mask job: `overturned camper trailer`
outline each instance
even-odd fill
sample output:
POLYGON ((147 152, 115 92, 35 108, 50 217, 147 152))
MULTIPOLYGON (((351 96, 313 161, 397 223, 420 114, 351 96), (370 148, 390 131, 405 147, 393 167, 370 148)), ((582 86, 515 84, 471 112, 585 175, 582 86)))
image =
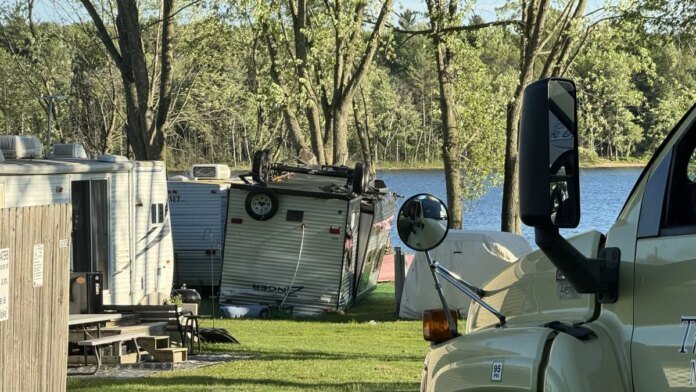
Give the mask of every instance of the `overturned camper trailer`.
POLYGON ((375 286, 382 258, 386 250, 395 206, 395 197, 380 180, 368 181, 368 169, 360 162, 353 170, 345 167, 291 166, 266 163, 257 154, 252 174, 239 177, 244 180, 230 185, 224 256, 221 281, 220 302, 234 305, 275 305, 292 306, 294 315, 309 315, 348 308, 359 297, 369 293, 375 286))
POLYGON ((179 287, 185 285, 190 288, 194 288, 201 292, 207 293, 213 290, 211 286, 219 287, 222 258, 222 247, 224 238, 227 212, 228 190, 230 186, 230 170, 228 166, 216 164, 197 164, 192 167, 188 176, 177 176, 170 178, 167 184, 172 225, 173 242, 175 259, 174 286, 179 287))
POLYGON ((71 272, 102 272, 102 297, 105 304, 157 304, 170 295, 174 262, 167 200, 165 167, 162 162, 133 162, 122 156, 107 155, 89 160, 82 147, 76 144, 62 144, 54 146, 48 158, 42 159, 40 142, 33 136, 0 136, 0 207, 20 207, 72 203, 73 238, 60 246, 72 248, 71 272))

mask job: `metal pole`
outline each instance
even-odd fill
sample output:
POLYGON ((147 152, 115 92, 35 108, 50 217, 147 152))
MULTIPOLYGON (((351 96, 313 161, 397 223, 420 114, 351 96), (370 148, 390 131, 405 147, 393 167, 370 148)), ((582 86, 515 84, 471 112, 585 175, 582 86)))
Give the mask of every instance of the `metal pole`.
POLYGON ((215 305, 214 286, 215 288, 214 281, 214 257, 213 253, 214 249, 213 250, 214 244, 214 235, 212 229, 208 228, 204 228, 204 239, 208 234, 210 237, 210 246, 209 248, 211 272, 211 294, 210 296, 212 304, 212 321, 213 329, 215 326, 215 305))
POLYGON ((395 305, 397 317, 400 312, 400 304, 402 297, 405 278, 405 256, 401 247, 394 247, 394 261, 395 283, 395 305))
POLYGON ((211 251, 210 261, 211 269, 211 287, 212 311, 212 325, 215 329, 215 299, 214 290, 215 286, 214 275, 214 268, 213 241, 214 243, 212 231, 211 232, 211 241, 210 245, 211 251))
POLYGON ((47 132, 47 147, 48 151, 50 151, 52 144, 52 134, 51 136, 52 130, 52 117, 53 104, 54 100, 52 97, 48 99, 47 106, 48 113, 47 132))

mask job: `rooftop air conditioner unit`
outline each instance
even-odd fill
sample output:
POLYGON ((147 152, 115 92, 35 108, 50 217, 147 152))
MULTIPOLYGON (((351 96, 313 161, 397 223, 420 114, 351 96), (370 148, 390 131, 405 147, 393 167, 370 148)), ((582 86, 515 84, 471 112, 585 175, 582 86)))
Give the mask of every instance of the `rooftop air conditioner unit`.
POLYGON ((63 144, 54 144, 52 147, 50 156, 51 158, 60 159, 72 158, 79 159, 87 159, 88 157, 82 145, 75 143, 67 143, 63 144))
POLYGON ((198 164, 192 166, 190 173, 191 178, 203 179, 224 180, 229 179, 231 174, 230 168, 226 165, 220 164, 198 164))
POLYGON ((27 135, 4 135, 0 137, 0 149, 6 159, 28 159, 41 157, 42 147, 40 141, 35 136, 27 135))
POLYGON ((119 155, 102 155, 98 157, 97 156, 97 160, 102 162, 117 163, 127 162, 130 161, 126 157, 119 155))

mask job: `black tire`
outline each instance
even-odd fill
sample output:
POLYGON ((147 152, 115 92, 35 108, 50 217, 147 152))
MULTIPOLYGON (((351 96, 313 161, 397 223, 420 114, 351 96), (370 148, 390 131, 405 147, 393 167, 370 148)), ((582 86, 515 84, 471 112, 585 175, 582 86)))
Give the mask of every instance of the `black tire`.
POLYGON ((248 215, 252 218, 258 221, 263 221, 271 219, 278 211, 279 204, 277 196, 271 192, 265 189, 257 189, 249 192, 245 200, 245 208, 248 215))
POLYGON ((265 181, 268 174, 268 170, 270 165, 270 150, 258 150, 254 155, 252 163, 252 177, 255 181, 260 182, 265 181))
POLYGON ((357 194, 361 194, 366 191, 369 183, 369 169, 365 163, 361 162, 356 162, 353 173, 353 192, 357 194))

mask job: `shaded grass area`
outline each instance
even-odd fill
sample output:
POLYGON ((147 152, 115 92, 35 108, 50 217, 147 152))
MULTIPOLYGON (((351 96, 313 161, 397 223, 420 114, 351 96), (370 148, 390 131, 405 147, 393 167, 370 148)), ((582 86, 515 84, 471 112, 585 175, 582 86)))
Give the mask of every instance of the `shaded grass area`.
MULTIPOLYGON (((380 284, 370 296, 344 314, 333 313, 310 319, 286 320, 216 320, 215 326, 226 328, 241 341, 241 345, 223 344, 207 344, 204 349, 211 352, 230 352, 249 355, 253 358, 192 370, 167 372, 150 377, 125 381, 104 379, 68 379, 68 390, 79 391, 267 391, 409 391, 418 390, 423 359, 428 346, 422 339, 420 322, 397 320, 393 310, 393 284, 380 284)), ((201 326, 212 326, 210 319, 201 326)))

